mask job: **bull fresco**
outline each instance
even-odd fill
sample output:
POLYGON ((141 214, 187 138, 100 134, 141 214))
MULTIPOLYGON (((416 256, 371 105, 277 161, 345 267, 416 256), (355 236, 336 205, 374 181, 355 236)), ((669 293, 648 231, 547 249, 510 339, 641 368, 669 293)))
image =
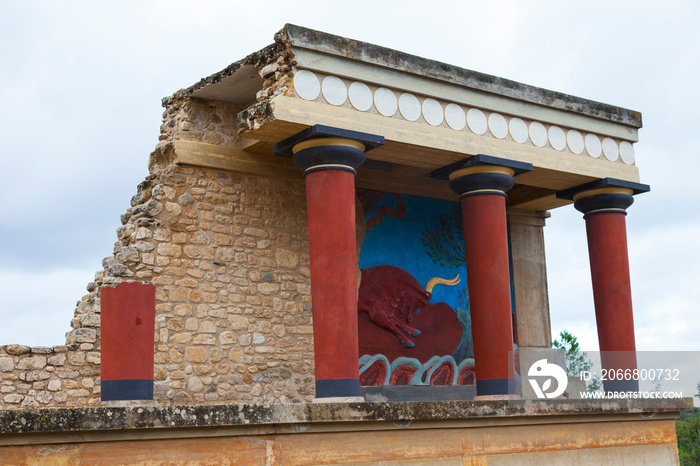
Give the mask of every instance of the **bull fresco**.
POLYGON ((362 385, 462 385, 474 383, 474 365, 461 217, 458 203, 440 200, 358 189, 358 198, 362 205, 366 231, 360 252, 359 263, 361 274, 358 304, 358 320, 360 359, 360 381, 362 385))

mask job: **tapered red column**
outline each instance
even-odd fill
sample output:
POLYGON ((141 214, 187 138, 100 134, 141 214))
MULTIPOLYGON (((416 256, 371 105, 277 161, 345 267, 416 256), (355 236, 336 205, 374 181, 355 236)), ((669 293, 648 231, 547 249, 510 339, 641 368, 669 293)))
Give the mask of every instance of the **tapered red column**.
POLYGON ((451 189, 460 194, 464 229, 465 253, 476 370, 477 397, 497 397, 516 394, 513 366, 513 336, 506 210, 506 193, 514 184, 514 173, 530 170, 532 166, 486 156, 478 155, 466 162, 467 166, 452 172, 449 177, 451 189))
POLYGON ((574 207, 584 214, 585 219, 599 344, 603 369, 622 375, 622 380, 603 380, 605 392, 638 391, 638 382, 634 380, 625 380, 625 371, 631 374, 633 370, 637 368, 633 313, 626 231, 626 210, 634 201, 632 195, 649 190, 648 186, 611 179, 605 179, 598 182, 581 186, 572 197, 575 202, 574 207))
POLYGON ((316 398, 360 397, 357 316, 357 270, 355 204, 355 169, 365 161, 365 151, 384 142, 382 137, 318 126, 314 126, 309 130, 279 144, 275 149, 276 153, 288 153, 284 148, 291 148, 294 163, 304 171, 307 193, 307 207, 312 296, 316 390, 316 398))

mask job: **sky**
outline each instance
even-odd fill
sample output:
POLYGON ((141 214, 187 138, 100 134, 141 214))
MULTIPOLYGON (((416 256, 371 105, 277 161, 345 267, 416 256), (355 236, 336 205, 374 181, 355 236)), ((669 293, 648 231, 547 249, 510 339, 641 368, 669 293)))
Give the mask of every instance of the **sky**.
MULTIPOLYGON (((626 217, 638 350, 698 351, 700 322, 700 217, 694 191, 700 167, 700 31, 700 3, 696 1, 605 1, 571 2, 549 1, 462 1, 433 3, 413 1, 197 1, 13 1, 0 1, 0 158, 4 180, 0 185, 0 344, 15 343, 46 346, 63 344, 75 306, 106 256, 111 256, 120 218, 147 172, 148 156, 158 141, 162 98, 273 42, 273 35, 288 22, 422 56, 469 69, 642 112, 644 125, 635 148, 642 183, 651 184, 651 192, 637 196, 626 217)), ((552 333, 567 329, 577 336, 583 350, 598 350, 584 220, 572 205, 553 210, 545 228, 552 333)))

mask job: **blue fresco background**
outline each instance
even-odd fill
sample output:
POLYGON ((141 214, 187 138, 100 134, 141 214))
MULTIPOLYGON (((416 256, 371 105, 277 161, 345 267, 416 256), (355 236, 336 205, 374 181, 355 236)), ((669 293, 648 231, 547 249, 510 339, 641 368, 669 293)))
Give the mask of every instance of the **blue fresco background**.
MULTIPOLYGON (((439 285, 434 288, 431 303, 444 302, 448 304, 455 310, 458 306, 458 294, 467 284, 466 267, 452 268, 442 267, 434 262, 426 252, 426 248, 421 239, 426 226, 438 225, 438 214, 449 214, 456 202, 405 195, 401 195, 406 203, 406 215, 399 219, 389 214, 385 215, 380 223, 366 231, 359 258, 359 268, 365 268, 385 264, 395 265, 404 269, 413 275, 424 288, 430 278, 437 276, 448 279, 453 278, 458 272, 461 280, 458 286, 451 287, 439 285)), ((386 205, 393 208, 399 207, 395 194, 386 193, 386 199, 376 203, 369 212, 364 212, 365 222, 376 216, 380 205, 386 205)))

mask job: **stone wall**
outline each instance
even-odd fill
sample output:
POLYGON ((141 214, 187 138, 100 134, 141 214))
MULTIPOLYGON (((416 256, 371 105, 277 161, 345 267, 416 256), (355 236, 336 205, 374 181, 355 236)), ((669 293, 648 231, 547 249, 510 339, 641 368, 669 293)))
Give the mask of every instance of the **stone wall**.
MULTIPOLYGON (((242 146, 235 121, 242 106, 190 98, 197 85, 162 100, 165 109, 158 143, 149 160, 150 175, 140 184, 127 212, 122 215, 112 256, 106 257, 85 295, 77 304, 65 345, 50 348, 15 345, 0 346, 0 409, 33 406, 69 406, 100 404, 100 288, 128 281, 153 283, 156 287, 155 366, 155 399, 160 404, 311 401, 314 391, 310 282, 304 182, 300 171, 298 179, 273 178, 176 164, 173 142, 183 140, 233 148, 242 146)), ((275 44, 202 81, 202 85, 222 79, 244 66, 254 66, 263 81, 257 100, 289 91, 290 70, 295 61, 285 43, 287 36, 277 35, 275 44)), ((365 227, 358 215, 359 245, 365 227)))
POLYGON ((0 370, 3 378, 1 407, 78 405, 99 403, 99 289, 125 281, 149 282, 156 285, 155 398, 158 403, 271 402, 310 401, 314 392, 309 258, 306 231, 304 182, 220 172, 194 167, 170 166, 159 175, 151 175, 140 186, 118 229, 114 255, 103 261, 104 268, 88 286, 89 293, 78 304, 65 347, 35 348, 12 345, 0 349, 0 370))

